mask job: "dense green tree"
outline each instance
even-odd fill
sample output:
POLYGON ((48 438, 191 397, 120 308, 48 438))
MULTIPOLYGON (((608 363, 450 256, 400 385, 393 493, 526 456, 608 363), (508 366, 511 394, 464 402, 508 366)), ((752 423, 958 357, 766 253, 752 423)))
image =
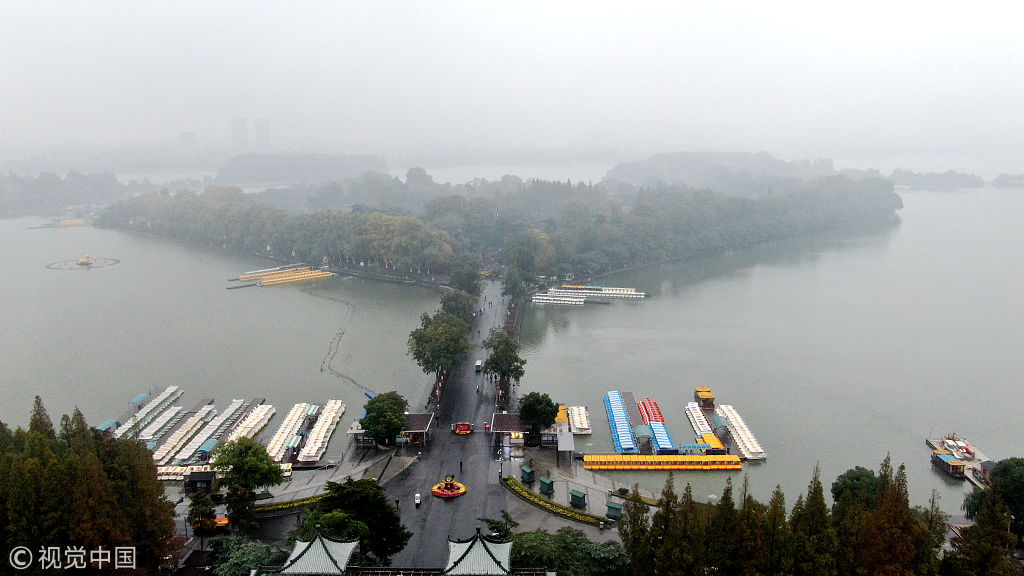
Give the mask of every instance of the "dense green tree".
POLYGON ((247 576, 253 571, 263 566, 280 565, 285 558, 284 554, 265 543, 258 541, 236 536, 222 536, 211 540, 214 550, 213 572, 219 576, 247 576))
POLYGON ((36 395, 34 398, 34 403, 29 423, 29 432, 35 432, 44 435, 47 439, 56 440, 56 435, 52 422, 47 412, 40 396, 36 395))
POLYGON ((512 537, 514 529, 519 525, 505 509, 500 511, 501 519, 481 518, 477 519, 484 522, 490 535, 501 540, 507 540, 512 537))
POLYGON ((916 546, 924 528, 910 508, 906 480, 905 467, 901 464, 892 477, 892 481, 882 484, 878 506, 869 516, 871 523, 871 529, 867 531, 863 556, 858 564, 869 573, 878 574, 915 575, 918 561, 916 546))
POLYGON ((228 485, 224 500, 226 504, 228 520, 233 529, 243 533, 252 533, 258 526, 255 509, 255 492, 240 485, 228 485))
POLYGON ((872 530, 870 512, 875 509, 878 499, 879 481, 873 470, 858 466, 841 474, 832 484, 831 492, 833 499, 832 518, 835 525, 839 546, 837 564, 839 575, 856 575, 860 568, 860 563, 865 552, 866 539, 872 530))
POLYGON ((208 492, 200 489, 195 491, 189 495, 190 504, 186 518, 187 524, 192 527, 195 535, 201 537, 201 544, 200 549, 205 548, 205 537, 214 533, 216 515, 214 502, 208 492))
POLYGON ((773 576, 791 573, 793 551, 792 546, 792 533, 786 519, 785 498, 780 486, 776 486, 771 496, 765 518, 764 538, 765 550, 765 556, 763 572, 766 576, 773 576))
POLYGON ((750 494, 749 481, 745 475, 740 495, 736 531, 736 556, 740 574, 749 575, 760 574, 760 567, 764 565, 767 557, 767 548, 765 544, 765 525, 768 508, 757 500, 750 494))
POLYGON ((54 429, 41 400, 37 398, 31 416, 28 430, 18 429, 12 432, 0 427, 0 519, 5 527, 0 532, 0 545, 7 549, 20 545, 35 549, 44 546, 81 546, 88 549, 136 546, 136 574, 154 573, 164 558, 173 552, 173 508, 163 495, 163 487, 157 480, 151 453, 135 440, 110 438, 89 427, 79 410, 61 418, 59 435, 54 429))
POLYGON ((915 512, 923 527, 916 544, 917 552, 917 573, 923 576, 934 576, 939 573, 940 561, 940 552, 946 541, 946 532, 948 517, 941 509, 939 505, 939 497, 937 491, 933 490, 927 508, 915 508, 915 512))
POLYGON ((648 535, 651 551, 650 562, 647 567, 653 574, 664 575, 668 574, 677 566, 681 564, 681 550, 676 540, 682 534, 679 525, 679 499, 674 490, 674 476, 671 471, 663 487, 660 498, 651 518, 650 529, 648 535))
MULTIPOLYGON (((293 257, 298 260, 353 266, 361 271, 405 277, 442 271, 454 278, 463 262, 484 256, 505 264, 503 291, 518 298, 538 283, 538 276, 573 272, 580 276, 648 262, 684 257, 830 229, 886 223, 902 203, 889 182, 878 179, 853 180, 840 176, 793 182, 772 181, 770 196, 754 189, 745 199, 663 183, 638 188, 615 181, 591 185, 532 180, 528 182, 510 176, 498 182, 475 181, 456 188, 429 183, 429 176, 412 174, 411 184, 382 175, 369 174, 349 180, 255 194, 219 193, 161 195, 153 188, 106 209, 97 223, 158 233, 253 253, 293 257), (423 220, 412 217, 409 212, 423 206, 423 220)), ((38 183, 39 189, 57 189, 62 181, 54 175, 51 181, 38 183)))
POLYGON ((394 391, 376 395, 365 404, 366 416, 359 421, 366 435, 374 439, 378 442, 389 446, 394 443, 394 438, 406 427, 406 420, 405 413, 408 408, 408 403, 404 397, 394 391))
POLYGON ((469 324, 454 315, 441 312, 432 316, 425 313, 421 315, 421 326, 411 332, 408 342, 409 353, 425 373, 435 373, 435 383, 443 381, 458 359, 471 347, 467 336, 469 324))
POLYGON ((820 477, 820 468, 816 466, 805 498, 799 496, 790 515, 790 524, 793 535, 794 554, 793 559, 793 572, 795 576, 831 576, 836 573, 835 561, 838 545, 837 539, 824 498, 824 492, 820 477))
POLYGON ((477 298, 481 295, 482 288, 481 284, 480 265, 479 260, 474 258, 463 258, 454 265, 454 269, 450 275, 449 285, 454 289, 463 291, 477 298))
POLYGON ((519 405, 519 417, 529 426, 529 433, 534 437, 538 437, 541 429, 549 427, 553 424, 558 413, 558 407, 546 393, 530 392, 520 398, 519 405))
POLYGON ((616 542, 596 543, 588 539, 582 531, 571 527, 563 527, 553 534, 541 529, 534 531, 514 534, 511 560, 512 568, 545 568, 566 576, 588 576, 594 574, 600 574, 612 576, 625 576, 629 574, 629 559, 624 550, 616 542))
POLYGON ((279 484, 284 480, 281 468, 268 454, 264 446, 250 438, 242 437, 236 440, 229 441, 217 448, 211 455, 211 459, 220 479, 220 484, 227 487, 225 499, 230 523, 234 529, 244 532, 250 532, 257 527, 255 512, 255 493, 258 489, 279 484))
POLYGON ((444 294, 441 298, 441 313, 450 314, 463 320, 467 325, 471 324, 474 318, 474 312, 477 310, 478 298, 465 291, 459 290, 455 290, 444 294))
POLYGON ((362 558, 359 562, 386 566, 390 564, 390 558, 405 547, 411 535, 402 523, 398 511, 388 498, 383 488, 372 479, 350 480, 343 483, 326 482, 324 497, 307 508, 307 513, 293 534, 297 539, 309 541, 316 534, 318 524, 325 534, 333 538, 344 540, 359 539, 362 558))
POLYGON ((241 437, 235 440, 229 441, 216 448, 211 457, 222 485, 231 486, 239 486, 251 491, 280 484, 283 480, 283 474, 280 467, 269 455, 261 444, 251 438, 241 437))
MULTIPOLYGON (((490 351, 488 358, 483 363, 483 373, 498 375, 498 385, 499 401, 504 401, 508 398, 510 386, 512 382, 518 383, 525 373, 525 366, 526 360, 519 355, 520 345, 516 339, 507 333, 499 330, 494 332, 484 342, 484 347, 490 351)), ((550 422, 540 427, 550 426, 550 422)))
POLYGON ((1009 555, 1015 542, 1015 537, 1010 531, 1010 513, 995 487, 979 490, 978 507, 974 525, 963 530, 954 550, 943 557, 940 573, 946 576, 1019 576, 1024 572, 1010 560, 1009 555))
POLYGON ((533 531, 517 533, 514 536, 510 560, 512 566, 518 568, 540 568, 550 571, 555 571, 564 560, 561 556, 561 551, 550 533, 542 529, 538 529, 533 531))
POLYGON ((1013 518, 1011 525, 1012 532, 1019 537, 1024 537, 1024 458, 1014 457, 999 461, 991 472, 991 482, 996 488, 1004 503, 1008 508, 1013 518))
POLYGON ((618 523, 618 533, 624 549, 632 561, 632 573, 636 576, 640 576, 648 573, 649 565, 642 562, 652 557, 652 547, 650 537, 651 528, 648 505, 643 501, 639 493, 638 485, 634 485, 633 489, 623 506, 621 517, 618 523))
POLYGON ((672 573, 685 576, 696 576, 705 574, 708 564, 708 556, 705 552, 706 547, 709 506, 697 502, 693 496, 692 488, 689 482, 684 489, 677 515, 679 520, 674 523, 672 541, 686 544, 680 547, 681 557, 681 564, 672 573))
POLYGON ((740 574, 741 559, 738 554, 740 545, 739 522, 739 515, 736 509, 731 479, 727 478, 725 487, 721 497, 714 507, 707 531, 707 549, 709 556, 708 560, 711 565, 716 566, 718 571, 726 575, 735 575, 740 574))

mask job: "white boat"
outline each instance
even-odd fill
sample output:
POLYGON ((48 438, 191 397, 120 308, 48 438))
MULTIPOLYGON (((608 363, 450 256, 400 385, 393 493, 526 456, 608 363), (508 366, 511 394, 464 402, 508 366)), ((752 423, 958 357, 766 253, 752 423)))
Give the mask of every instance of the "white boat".
POLYGON ((566 410, 569 419, 570 429, 573 434, 582 434, 580 435, 592 434, 588 408, 584 406, 567 406, 566 410))
POLYGON ((740 451, 747 460, 758 460, 765 459, 766 455, 763 449, 758 442, 736 410, 730 405, 721 404, 716 407, 716 413, 727 420, 729 429, 732 437, 740 451))

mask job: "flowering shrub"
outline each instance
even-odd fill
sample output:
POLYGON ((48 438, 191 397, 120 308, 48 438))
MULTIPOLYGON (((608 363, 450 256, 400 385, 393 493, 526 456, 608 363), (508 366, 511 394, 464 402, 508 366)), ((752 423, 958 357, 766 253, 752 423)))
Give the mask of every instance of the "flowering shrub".
POLYGON ((264 512, 284 510, 302 507, 313 503, 323 498, 324 494, 322 494, 306 498, 260 505, 255 505, 255 512, 264 512))
POLYGON ((505 486, 518 496, 526 501, 547 511, 574 521, 596 526, 603 522, 609 524, 608 518, 580 511, 568 506, 561 505, 537 494, 525 486, 513 476, 506 476, 504 480, 505 486))

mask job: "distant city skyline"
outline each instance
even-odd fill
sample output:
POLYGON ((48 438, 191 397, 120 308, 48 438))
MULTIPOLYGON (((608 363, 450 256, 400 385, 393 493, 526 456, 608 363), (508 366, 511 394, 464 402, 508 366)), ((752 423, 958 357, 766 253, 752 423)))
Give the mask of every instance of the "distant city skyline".
POLYGON ((230 119, 246 118, 245 149, 408 156, 463 149, 532 148, 552 142, 567 150, 614 149, 637 155, 683 150, 765 151, 781 159, 833 158, 838 166, 976 171, 986 176, 1024 170, 1024 43, 1020 42, 1015 6, 1005 1, 970 7, 955 2, 860 3, 855 8, 801 1, 781 4, 746 1, 723 6, 654 2, 628 5, 612 2, 390 2, 352 5, 315 1, 299 7, 268 2, 206 4, 190 0, 168 5, 122 5, 115 9, 63 0, 43 5, 2 0, 5 18, 0 21, 0 84, 0 158, 44 155, 55 150, 116 150, 177 145, 181 133, 192 133, 197 151, 237 149, 230 119))

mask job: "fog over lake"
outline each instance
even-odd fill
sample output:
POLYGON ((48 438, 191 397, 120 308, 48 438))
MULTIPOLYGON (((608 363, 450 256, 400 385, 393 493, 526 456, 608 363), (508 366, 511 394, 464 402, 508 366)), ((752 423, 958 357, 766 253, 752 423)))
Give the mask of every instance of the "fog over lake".
MULTIPOLYGON (((755 495, 763 501, 779 482, 791 503, 805 487, 816 462, 826 483, 855 464, 875 468, 887 452, 908 466, 912 502, 924 503, 933 487, 939 489, 946 511, 957 512, 963 487, 930 468, 924 436, 956 431, 996 459, 1021 454, 1024 350, 1024 267, 1017 253, 1024 238, 1015 218, 1024 211, 1024 195, 1018 190, 984 189, 966 192, 903 192, 902 223, 889 229, 842 238, 823 237, 781 242, 738 252, 657 266, 600 280, 607 285, 634 286, 651 294, 647 300, 577 308, 530 308, 521 333, 527 370, 519 391, 543 390, 557 401, 589 405, 595 432, 591 438, 577 437, 579 451, 611 451, 601 396, 606 390, 628 390, 658 400, 677 444, 688 441, 689 428, 681 409, 696 385, 710 385, 722 403, 734 404, 768 453, 768 462, 746 466, 755 495)), ((437 308, 438 294, 421 288, 340 278, 314 286, 225 290, 228 278, 269 264, 264 260, 144 235, 92 228, 28 229, 42 219, 0 220, 0 241, 8 247, 10 280, 1 285, 2 359, 0 421, 25 426, 34 394, 41 395, 54 418, 79 406, 93 425, 121 414, 135 394, 172 384, 184 387, 186 408, 205 396, 216 398, 219 408, 234 398, 265 397, 279 409, 271 431, 292 403, 340 398, 349 405, 342 424, 357 418, 365 400, 362 390, 320 368, 338 337, 332 367, 374 391, 397 389, 415 405, 423 402, 431 381, 406 354, 406 339, 422 313, 437 308), (120 259, 119 265, 89 270, 51 271, 45 265, 85 254, 120 259)), ((694 482, 697 495, 720 494, 725 476, 717 473, 677 474, 677 482, 694 482)), ((618 474, 616 480, 660 488, 662 475, 618 474)), ((329 453, 340 450, 341 433, 329 453)))

